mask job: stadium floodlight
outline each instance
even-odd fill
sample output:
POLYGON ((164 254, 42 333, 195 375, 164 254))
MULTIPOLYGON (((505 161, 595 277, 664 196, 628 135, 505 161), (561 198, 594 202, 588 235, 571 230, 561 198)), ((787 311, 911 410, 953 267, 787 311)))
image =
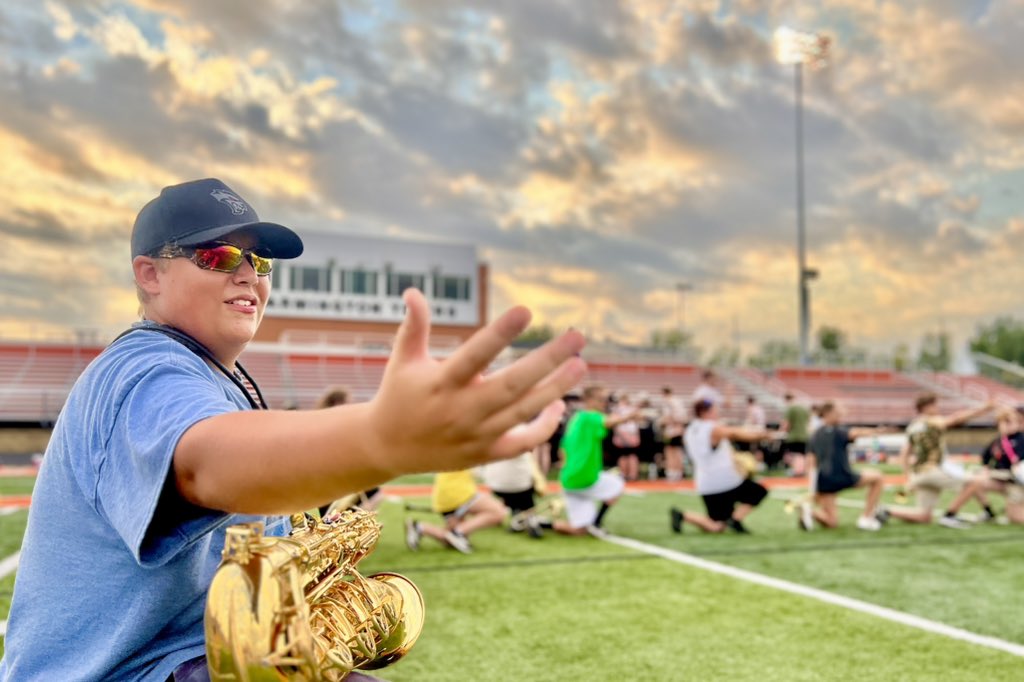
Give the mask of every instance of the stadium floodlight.
POLYGON ((803 64, 809 64, 815 66, 822 66, 827 63, 829 47, 831 40, 828 36, 800 32, 787 27, 779 27, 773 35, 773 42, 776 59, 781 63, 790 65, 803 64))
POLYGON ((805 64, 812 67, 820 67, 827 63, 830 40, 828 36, 798 32, 787 27, 781 27, 775 31, 773 38, 776 58, 780 63, 793 65, 795 77, 796 121, 797 243, 800 359, 802 365, 809 364, 810 305, 808 282, 817 277, 817 271, 808 270, 806 263, 804 200, 803 123, 803 68, 805 64))

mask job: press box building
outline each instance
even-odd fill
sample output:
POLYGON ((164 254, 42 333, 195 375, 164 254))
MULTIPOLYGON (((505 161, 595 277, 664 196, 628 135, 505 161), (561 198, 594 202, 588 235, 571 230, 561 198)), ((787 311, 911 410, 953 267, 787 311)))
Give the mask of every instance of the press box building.
POLYGON ((321 232, 303 232, 304 253, 296 259, 276 262, 272 292, 255 341, 272 342, 297 340, 347 343, 356 337, 392 336, 405 315, 401 293, 408 287, 416 287, 424 293, 430 305, 433 340, 461 342, 486 323, 488 306, 488 266, 478 260, 475 246, 467 244, 434 242, 321 232))

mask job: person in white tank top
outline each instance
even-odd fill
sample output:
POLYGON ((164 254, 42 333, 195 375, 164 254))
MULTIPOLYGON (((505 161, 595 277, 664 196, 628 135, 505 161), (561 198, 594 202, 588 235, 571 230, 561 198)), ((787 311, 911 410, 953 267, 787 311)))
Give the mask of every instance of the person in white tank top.
POLYGON ((707 516, 674 507, 670 509, 671 530, 680 534, 685 521, 707 532, 720 533, 728 528, 740 533, 748 532, 741 522, 763 500, 768 492, 764 487, 746 477, 734 462, 731 440, 755 442, 766 438, 767 432, 763 429, 728 426, 718 423, 718 405, 702 399, 694 405, 695 418, 687 428, 684 437, 687 452, 694 465, 696 489, 702 496, 707 512, 707 516))
POLYGON ((696 489, 701 495, 720 493, 737 487, 743 479, 733 462, 733 449, 728 437, 720 437, 716 445, 713 444, 716 422, 708 419, 696 419, 690 423, 685 432, 684 438, 686 450, 694 464, 696 489))

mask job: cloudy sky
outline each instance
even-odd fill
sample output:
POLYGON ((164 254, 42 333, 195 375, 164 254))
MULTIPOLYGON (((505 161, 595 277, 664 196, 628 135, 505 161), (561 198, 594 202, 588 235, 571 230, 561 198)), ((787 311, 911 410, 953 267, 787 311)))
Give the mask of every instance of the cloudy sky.
POLYGON ((539 321, 627 341, 645 339, 651 330, 683 322, 708 351, 738 337, 748 351, 764 339, 797 337, 793 69, 774 62, 770 36, 779 25, 831 36, 831 63, 805 77, 808 254, 823 276, 813 287, 813 322, 846 328, 855 343, 883 350, 943 326, 963 339, 996 314, 1018 314, 1024 281, 1020 246, 1024 229, 1024 2, 836 0, 809 2, 698 0, 393 0, 387 1, 209 0, 0 0, 0 232, 5 258, 0 274, 0 336, 90 328, 109 332, 132 321, 135 309, 127 239, 136 211, 164 185, 210 175, 222 178, 250 200, 264 217, 302 228, 472 242, 492 268, 495 308, 521 302, 532 306, 539 321), (694 286, 680 302, 676 283, 694 286))

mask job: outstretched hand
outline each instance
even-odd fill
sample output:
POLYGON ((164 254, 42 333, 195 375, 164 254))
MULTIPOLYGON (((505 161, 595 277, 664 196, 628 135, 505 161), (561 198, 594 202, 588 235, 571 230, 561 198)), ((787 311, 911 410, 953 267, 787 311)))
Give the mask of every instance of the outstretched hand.
POLYGON ((487 377, 482 374, 501 352, 526 329, 532 315, 524 307, 513 308, 465 341, 450 357, 440 361, 429 356, 430 315, 426 300, 420 292, 410 288, 403 294, 408 312, 398 332, 396 342, 378 392, 371 404, 371 422, 381 463, 394 474, 456 470, 499 459, 513 457, 543 441, 553 433, 565 408, 560 398, 581 380, 587 368, 578 355, 586 342, 581 334, 569 331, 487 377))

